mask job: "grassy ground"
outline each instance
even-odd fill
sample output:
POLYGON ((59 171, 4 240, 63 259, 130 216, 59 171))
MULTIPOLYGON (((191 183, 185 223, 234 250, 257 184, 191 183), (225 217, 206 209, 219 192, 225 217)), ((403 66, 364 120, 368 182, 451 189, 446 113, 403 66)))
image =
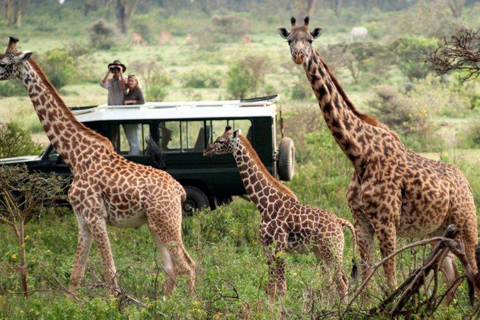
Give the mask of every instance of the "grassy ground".
MULTIPOLYGON (((10 231, 4 224, 0 226, 0 318, 15 319, 274 319, 283 317, 287 319, 338 318, 346 308, 335 297, 335 288, 329 281, 328 275, 318 267, 313 256, 287 256, 287 292, 283 308, 280 303, 269 305, 264 290, 267 277, 266 262, 258 242, 259 214, 251 203, 237 197, 231 205, 185 218, 184 239, 187 249, 197 264, 197 296, 188 297, 185 279, 181 279, 172 299, 163 300, 163 276, 158 254, 146 228, 109 230, 120 283, 125 292, 147 304, 143 307, 117 301, 103 286, 101 261, 94 245, 90 256, 87 273, 80 292, 80 302, 72 301, 64 295, 62 288, 67 287, 74 256, 77 235, 75 219, 70 211, 65 215, 53 212, 45 213, 28 224, 27 258, 31 295, 27 300, 22 296, 17 267, 19 250, 10 231)), ((352 173, 352 168, 326 131, 316 100, 311 98, 300 101, 289 100, 286 89, 291 83, 291 77, 280 65, 285 62, 291 63, 287 44, 276 34, 276 21, 270 31, 251 33, 252 44, 237 42, 216 44, 217 50, 207 52, 199 49, 198 43, 186 44, 181 37, 177 43, 159 47, 155 45, 130 47, 126 38, 121 45, 110 51, 95 51, 80 59, 78 66, 83 76, 80 80, 59 90, 68 106, 100 104, 106 102, 106 91, 97 84, 105 74, 106 64, 118 58, 129 67, 127 73, 137 73, 131 66, 135 61, 151 61, 160 63, 173 80, 166 101, 185 100, 194 94, 205 100, 226 99, 225 75, 218 89, 185 89, 179 79, 181 75, 197 68, 225 71, 238 57, 250 54, 268 56, 274 66, 267 76, 267 82, 281 97, 278 105, 284 110, 288 134, 296 139, 297 157, 296 177, 289 185, 303 203, 324 208, 352 221, 344 196, 352 173)), ((446 142, 441 152, 423 154, 430 157, 458 164, 470 181, 478 204, 480 200, 480 175, 477 168, 480 157, 480 150, 463 148, 457 144, 467 126, 477 118, 476 111, 443 114, 440 110, 431 120, 437 125, 436 133, 446 142)), ((19 50, 31 50, 40 55, 55 47, 86 44, 86 32, 61 31, 68 26, 61 24, 55 38, 43 31, 40 37, 33 29, 14 30, 21 39, 19 50)), ((0 120, 14 121, 31 130, 35 140, 48 143, 27 95, 20 97, 0 97, 0 120)), ((385 295, 383 291, 385 280, 380 271, 368 293, 356 302, 347 318, 369 318, 367 310, 376 306, 385 295)), ((467 305, 466 286, 462 285, 459 295, 451 307, 440 306, 435 314, 414 316, 434 319, 469 318, 475 310, 467 305)), ((399 282, 405 279, 422 261, 429 248, 406 251, 397 260, 399 282)), ((347 76, 340 74, 340 80, 350 98, 360 110, 367 110, 367 102, 373 95, 372 89, 353 84, 347 76)), ((351 235, 346 231, 345 268, 349 274, 353 257, 351 235)), ((326 33, 318 40, 325 44, 346 40, 346 35, 326 33)), ((359 283, 350 280, 350 291, 354 292, 359 283)), ((399 246, 405 245, 409 241, 400 239, 399 246)))

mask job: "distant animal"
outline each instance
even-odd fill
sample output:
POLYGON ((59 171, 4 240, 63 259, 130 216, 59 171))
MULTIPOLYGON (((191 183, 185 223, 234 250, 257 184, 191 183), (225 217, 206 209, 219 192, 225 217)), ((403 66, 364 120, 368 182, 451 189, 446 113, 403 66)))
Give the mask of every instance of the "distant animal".
POLYGON ((192 35, 193 34, 189 33, 186 35, 185 41, 188 45, 189 44, 192 42, 192 35))
POLYGON ((147 45, 147 43, 139 33, 135 32, 133 32, 131 36, 130 44, 131 43, 133 45, 147 45))
POLYGON ((250 44, 251 43, 251 39, 250 36, 245 34, 246 35, 243 35, 241 39, 242 39, 242 42, 246 44, 250 44))
POLYGON ((360 26, 362 27, 356 27, 352 28, 349 34, 349 42, 351 43, 355 41, 366 41, 368 36, 368 32, 367 28, 360 26))
POLYGON ((293 192, 273 177, 267 170, 245 135, 240 135, 240 130, 232 132, 231 127, 227 126, 224 133, 213 142, 204 152, 204 156, 210 156, 226 154, 233 154, 242 180, 249 197, 261 213, 260 238, 268 264, 268 284, 266 290, 272 304, 277 294, 281 299, 286 292, 285 263, 282 252, 301 253, 313 252, 318 262, 323 262, 333 270, 333 278, 335 279, 340 297, 345 301, 348 287, 348 280, 343 270, 343 261, 344 239, 343 227, 348 227, 354 235, 353 245, 355 246, 356 238, 353 225, 346 220, 337 217, 331 212, 301 204, 293 192))
POLYGON ((163 31, 159 34, 158 39, 158 45, 164 45, 168 43, 175 44, 176 42, 175 38, 171 33, 166 31, 163 31))

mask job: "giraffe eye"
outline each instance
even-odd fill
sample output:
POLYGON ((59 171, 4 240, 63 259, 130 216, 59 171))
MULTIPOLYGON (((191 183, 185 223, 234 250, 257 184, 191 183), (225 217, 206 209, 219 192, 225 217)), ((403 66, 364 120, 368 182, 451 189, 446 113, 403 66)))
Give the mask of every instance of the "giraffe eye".
POLYGON ((287 40, 287 43, 290 45, 292 42, 292 40, 287 40))
POLYGON ((1 62, 0 61, 0 66, 1 68, 5 68, 6 64, 7 63, 1 62))

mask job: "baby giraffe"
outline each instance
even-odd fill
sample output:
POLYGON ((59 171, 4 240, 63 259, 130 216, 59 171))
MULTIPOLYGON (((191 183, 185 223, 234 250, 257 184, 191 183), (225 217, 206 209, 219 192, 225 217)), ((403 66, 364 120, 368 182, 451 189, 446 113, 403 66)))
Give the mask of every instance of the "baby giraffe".
POLYGON ((354 236, 354 252, 356 239, 355 233, 352 223, 337 217, 328 211, 304 205, 297 201, 295 194, 277 180, 269 173, 246 137, 238 130, 232 133, 231 127, 227 126, 225 132, 204 151, 203 156, 211 156, 231 153, 234 157, 246 190, 250 198, 256 205, 261 214, 260 237, 268 263, 269 275, 268 285, 266 291, 272 304, 276 294, 282 299, 286 291, 285 264, 281 252, 304 253, 313 252, 318 262, 325 261, 326 265, 334 270, 335 278, 339 293, 343 301, 346 301, 348 281, 343 270, 343 258, 344 240, 343 227, 348 227, 354 236))

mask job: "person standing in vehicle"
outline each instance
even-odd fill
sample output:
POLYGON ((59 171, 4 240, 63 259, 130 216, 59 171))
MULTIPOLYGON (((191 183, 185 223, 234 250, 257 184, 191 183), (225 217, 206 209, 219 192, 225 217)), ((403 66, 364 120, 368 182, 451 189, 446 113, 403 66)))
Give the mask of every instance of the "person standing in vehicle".
POLYGON ((127 80, 127 85, 128 91, 125 97, 124 104, 127 105, 134 105, 145 104, 145 101, 142 89, 141 88, 138 80, 136 76, 134 75, 128 75, 127 80))
MULTIPOLYGON (((135 75, 128 75, 127 80, 127 85, 128 91, 125 96, 124 105, 136 105, 145 104, 145 101, 141 87, 137 78, 135 75)), ((140 155, 140 134, 141 128, 140 124, 123 124, 126 133, 130 148, 129 155, 140 155)))
POLYGON ((126 87, 126 83, 123 74, 126 70, 126 66, 118 60, 114 60, 113 63, 108 64, 108 69, 107 73, 99 85, 108 90, 108 105, 123 105, 124 103, 126 87), (109 79, 110 73, 112 73, 112 78, 109 79))

